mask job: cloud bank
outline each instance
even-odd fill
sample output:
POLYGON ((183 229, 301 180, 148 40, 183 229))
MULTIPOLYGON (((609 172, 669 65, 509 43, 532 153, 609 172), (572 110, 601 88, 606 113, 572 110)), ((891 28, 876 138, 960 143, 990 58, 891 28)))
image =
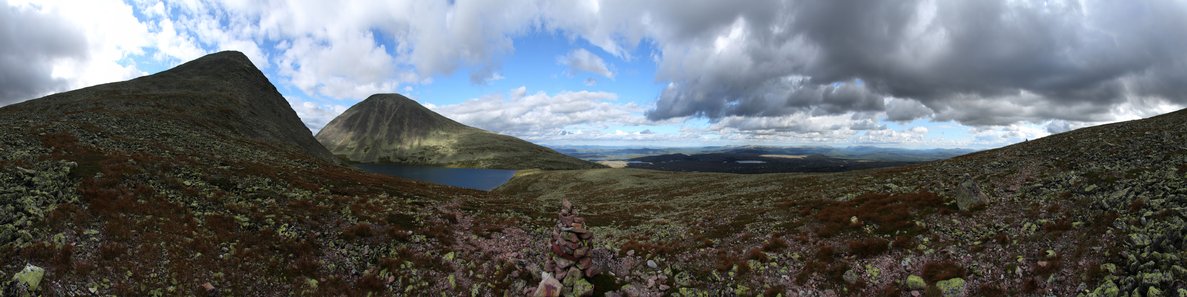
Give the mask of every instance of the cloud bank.
MULTIPOLYGON (((558 34, 568 39, 572 48, 555 60, 571 75, 588 72, 609 84, 631 63, 655 63, 654 80, 665 87, 651 98, 653 103, 635 107, 645 120, 706 119, 717 132, 741 133, 727 137, 848 137, 871 130, 884 130, 881 122, 951 121, 987 132, 1028 124, 1053 133, 1097 123, 1142 117, 1187 106, 1187 35, 1177 33, 1187 30, 1187 2, 1171 0, 940 1, 936 0, 870 1, 847 0, 697 1, 627 1, 597 0, 573 2, 534 0, 484 1, 317 1, 147 0, 74 2, 10 0, 0 7, 0 105, 63 90, 143 75, 131 58, 146 56, 169 66, 216 50, 241 50, 283 85, 301 91, 296 97, 358 100, 370 94, 432 84, 433 79, 465 70, 474 85, 503 79, 502 60, 516 52, 516 39, 534 34, 558 34)), ((557 131, 558 126, 540 127, 496 123, 473 115, 473 120, 496 129, 557 131)), ((582 93, 570 91, 542 97, 572 97, 582 93)), ((582 83, 592 87, 600 81, 587 76, 582 83)), ((619 112, 623 107, 585 106, 619 112)), ((301 98, 292 102, 297 109, 306 108, 301 98)), ((334 104, 316 103, 312 110, 334 104)))

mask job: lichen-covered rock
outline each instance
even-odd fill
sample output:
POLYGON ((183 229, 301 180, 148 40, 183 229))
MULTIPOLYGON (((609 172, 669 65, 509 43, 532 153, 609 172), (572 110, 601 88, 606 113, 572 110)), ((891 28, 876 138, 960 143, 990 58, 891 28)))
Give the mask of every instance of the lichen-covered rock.
POLYGON ((1161 291, 1156 287, 1151 286, 1150 288, 1149 286, 1147 293, 1146 292, 1146 297, 1162 297, 1163 295, 1161 291))
POLYGON ((869 281, 874 282, 878 281, 879 278, 882 270, 877 267, 868 264, 866 265, 865 266, 866 276, 869 281))
POLYGON ((570 283, 569 278, 566 278, 566 286, 568 287, 566 291, 568 293, 567 296, 592 296, 593 294, 594 288, 592 284, 583 278, 572 278, 573 279, 570 283))
POLYGON ((1106 281, 1095 289, 1089 296, 1098 297, 1116 297, 1120 294, 1120 290, 1114 282, 1110 280, 1106 280, 1106 281))
POLYGON ((922 290, 927 288, 927 284, 924 279, 920 276, 914 275, 909 275, 906 281, 906 284, 909 289, 916 290, 922 290))
POLYGON ((854 269, 850 269, 845 271, 843 275, 843 279, 846 283, 851 284, 855 284, 859 280, 859 276, 857 272, 854 269))
POLYGON ((21 271, 15 274, 10 282, 5 287, 2 292, 4 296, 32 296, 38 291, 45 274, 44 268, 28 264, 21 271))
POLYGON ((966 283, 963 279, 959 278, 953 278, 946 280, 940 281, 936 283, 936 287, 944 297, 952 297, 965 296, 965 287, 966 283))
POLYGON ((959 188, 957 189, 955 197, 958 208, 962 211, 968 211, 977 207, 985 204, 985 198, 983 193, 975 180, 967 175, 964 177, 965 181, 961 183, 959 188))

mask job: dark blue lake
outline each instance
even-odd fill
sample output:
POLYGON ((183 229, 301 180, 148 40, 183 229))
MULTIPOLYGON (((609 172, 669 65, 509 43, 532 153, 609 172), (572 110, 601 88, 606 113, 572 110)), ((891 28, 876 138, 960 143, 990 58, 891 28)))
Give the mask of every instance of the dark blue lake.
POLYGON ((354 167, 369 172, 401 177, 414 180, 458 187, 487 191, 491 190, 505 183, 515 174, 516 170, 465 168, 453 168, 422 166, 393 165, 389 164, 355 164, 354 167))

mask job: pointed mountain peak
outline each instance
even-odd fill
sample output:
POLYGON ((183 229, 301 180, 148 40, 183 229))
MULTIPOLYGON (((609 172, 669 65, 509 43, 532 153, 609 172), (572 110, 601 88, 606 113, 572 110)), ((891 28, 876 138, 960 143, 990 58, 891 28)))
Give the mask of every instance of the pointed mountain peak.
POLYGON ((244 53, 237 51, 223 51, 206 55, 194 60, 182 64, 167 71, 188 72, 216 70, 227 70, 241 68, 258 69, 244 53))
POLYGON ((126 81, 105 84, 57 94, 29 101, 13 108, 35 109, 47 114, 69 114, 73 112, 113 112, 121 115, 131 114, 156 120, 174 120, 227 137, 244 137, 270 144, 293 146, 317 158, 333 161, 334 157, 315 140, 289 103, 261 71, 242 52, 224 51, 207 55, 162 72, 126 81))
POLYGON ((418 102, 401 94, 395 93, 380 93, 378 94, 373 94, 362 101, 358 104, 365 105, 374 105, 378 104, 391 105, 412 105, 421 106, 418 102))
POLYGON ((364 102, 369 101, 397 101, 402 102, 415 101, 401 94, 397 93, 377 93, 379 94, 374 94, 365 99, 364 102))
POLYGON ((387 162, 426 165, 442 165, 460 167, 519 169, 529 168, 558 169, 594 168, 599 165, 558 153, 552 150, 511 136, 501 135, 465 125, 443 116, 400 94, 390 93, 373 95, 353 106, 337 117, 320 130, 316 137, 330 151, 341 158, 362 163, 387 162))
POLYGON ((269 82, 267 78, 246 55, 237 51, 224 51, 207 55, 162 72, 144 78, 175 80, 179 79, 201 83, 220 82, 226 86, 245 87, 253 87, 276 90, 274 86, 269 82))

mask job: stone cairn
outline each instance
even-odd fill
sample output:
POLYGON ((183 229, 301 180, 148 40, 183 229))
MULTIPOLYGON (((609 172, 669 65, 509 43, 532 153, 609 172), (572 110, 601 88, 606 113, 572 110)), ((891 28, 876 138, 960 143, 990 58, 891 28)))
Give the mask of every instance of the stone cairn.
POLYGON ((552 234, 550 245, 551 255, 545 265, 544 272, 549 273, 557 280, 563 280, 564 296, 586 296, 592 293, 592 286, 588 280, 597 274, 590 255, 593 248, 592 239, 592 234, 586 229, 585 220, 576 213, 570 201, 563 199, 562 208, 558 215, 557 225, 552 234))

